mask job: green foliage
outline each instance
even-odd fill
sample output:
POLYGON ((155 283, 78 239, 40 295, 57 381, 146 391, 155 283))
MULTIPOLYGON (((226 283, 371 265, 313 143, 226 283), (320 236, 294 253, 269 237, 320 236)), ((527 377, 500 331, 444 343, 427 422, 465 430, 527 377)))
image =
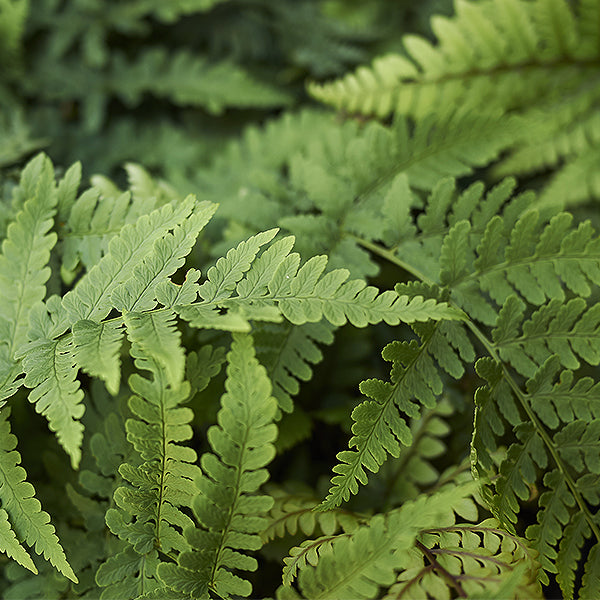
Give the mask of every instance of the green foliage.
POLYGON ((400 2, 344 0, 126 0, 107 7, 101 0, 0 0, 0 548, 0 595, 4 598, 431 598, 594 598, 600 596, 600 381, 600 239, 594 201, 598 196, 598 0, 509 0, 400 2), (337 111, 309 102, 307 92, 337 111))
POLYGON ((435 16, 431 23, 437 44, 411 34, 403 36, 404 53, 386 54, 375 59, 370 67, 361 66, 353 73, 330 83, 309 85, 309 89, 313 96, 344 111, 383 118, 393 113, 413 116, 420 120, 433 114, 438 115, 459 104, 469 115, 495 110, 516 112, 527 125, 512 141, 510 154, 495 168, 498 175, 533 173, 549 168, 558 168, 558 173, 547 183, 539 203, 562 206, 600 197, 600 189, 595 167, 598 163, 598 123, 596 107, 600 89, 595 63, 598 59, 598 32, 595 26, 600 9, 594 0, 570 3, 565 0, 488 0, 476 3, 468 0, 455 0, 455 13, 451 18, 435 16))

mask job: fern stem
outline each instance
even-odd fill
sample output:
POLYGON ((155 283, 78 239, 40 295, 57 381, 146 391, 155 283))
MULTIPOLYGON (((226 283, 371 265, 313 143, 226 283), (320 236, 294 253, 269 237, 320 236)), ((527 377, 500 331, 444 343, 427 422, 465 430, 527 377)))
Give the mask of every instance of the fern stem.
POLYGON ((345 234, 351 239, 366 249, 379 256, 398 266, 407 272, 416 277, 423 282, 429 285, 435 285, 437 283, 408 263, 399 258, 391 251, 386 249, 379 245, 354 235, 350 234, 345 234))
POLYGON ((416 547, 423 553, 430 563, 433 568, 449 583, 449 585, 456 589, 459 597, 464 598, 469 597, 460 584, 453 575, 444 568, 437 560, 433 552, 418 540, 416 540, 415 543, 416 547))

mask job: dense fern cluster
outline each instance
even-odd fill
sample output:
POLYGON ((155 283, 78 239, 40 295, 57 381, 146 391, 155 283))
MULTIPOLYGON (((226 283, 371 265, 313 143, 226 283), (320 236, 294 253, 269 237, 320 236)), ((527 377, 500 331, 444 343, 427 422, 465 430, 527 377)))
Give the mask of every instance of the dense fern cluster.
POLYGON ((597 194, 599 1, 501 0, 407 3, 329 1, 197 0, 119 2, 108 12, 99 0, 40 1, 34 10, 25 0, 0 0, 0 107, 0 238, 0 595, 7 598, 468 598, 597 597, 600 593, 600 380, 600 240, 592 210, 597 194), (311 105, 305 96, 305 82, 312 97, 337 110, 311 105))

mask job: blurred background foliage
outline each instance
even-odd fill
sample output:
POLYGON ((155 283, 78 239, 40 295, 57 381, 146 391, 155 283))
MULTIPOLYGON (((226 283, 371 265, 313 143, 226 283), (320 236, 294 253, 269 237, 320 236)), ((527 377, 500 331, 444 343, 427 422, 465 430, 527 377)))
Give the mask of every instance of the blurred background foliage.
POLYGON ((402 33, 409 31, 430 36, 430 14, 451 14, 450 0, 401 1, 371 0, 179 0, 0 0, 0 168, 19 164, 35 150, 44 149, 56 164, 66 165, 81 159, 86 174, 101 173, 112 175, 126 161, 135 161, 170 180, 178 180, 208 163, 228 139, 235 138, 249 123, 260 123, 286 109, 296 109, 312 103, 306 92, 306 80, 319 82, 339 76, 385 52, 400 50, 402 33))

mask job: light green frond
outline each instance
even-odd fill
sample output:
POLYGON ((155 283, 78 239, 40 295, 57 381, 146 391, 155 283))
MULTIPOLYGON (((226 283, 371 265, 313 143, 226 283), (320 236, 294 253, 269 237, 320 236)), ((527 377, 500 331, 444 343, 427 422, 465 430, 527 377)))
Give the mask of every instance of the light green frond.
POLYGON ((32 389, 29 395, 29 401, 34 404, 37 412, 45 416, 52 431, 56 433, 59 442, 70 457, 73 467, 77 468, 81 458, 81 448, 84 428, 81 422, 85 407, 82 403, 84 395, 77 377, 77 368, 72 335, 57 337, 65 332, 67 317, 58 297, 52 296, 45 305, 41 302, 35 305, 31 312, 30 342, 19 351, 25 373, 24 385, 32 389))
POLYGON ((26 471, 20 466, 21 458, 16 449, 17 439, 10 431, 10 426, 8 422, 9 410, 4 410, 0 416, 0 499, 2 503, 2 514, 6 513, 16 535, 16 541, 8 537, 6 541, 7 548, 22 558, 24 566, 31 568, 27 557, 15 545, 20 541, 28 544, 54 566, 61 574, 77 583, 77 578, 66 558, 48 514, 41 510, 41 505, 35 497, 35 491, 32 485, 26 481, 26 471))
POLYGON ((29 315, 32 307, 38 302, 44 299, 46 292, 45 284, 51 274, 48 265, 51 251, 56 242, 56 234, 50 231, 53 225, 53 218, 56 211, 57 195, 52 164, 46 156, 41 154, 24 169, 18 191, 24 202, 13 223, 9 225, 0 256, 0 287, 2 291, 0 298, 0 320, 1 344, 8 346, 7 352, 9 360, 14 361, 16 351, 28 341, 29 315))
POLYGON ((128 337, 132 343, 137 345, 138 351, 145 357, 157 363, 163 369, 168 383, 175 389, 179 386, 183 379, 185 364, 185 354, 181 342, 181 334, 176 325, 174 312, 166 310, 144 313, 125 313, 124 320, 128 337))
POLYGON ((81 448, 84 428, 80 421, 86 409, 82 403, 84 395, 76 378, 77 370, 72 338, 70 336, 59 340, 38 340, 35 346, 29 350, 23 359, 23 366, 26 373, 24 385, 33 389, 29 395, 29 401, 35 405, 35 410, 47 418, 50 429, 56 433, 59 442, 70 456, 73 467, 77 468, 81 458, 81 448))
POLYGON ((331 83, 309 85, 309 91, 317 99, 347 112, 386 117, 392 113, 409 114, 418 118, 459 105, 487 110, 491 107, 514 108, 532 103, 552 91, 559 76, 563 89, 577 87, 593 74, 587 59, 597 55, 598 47, 580 39, 579 21, 565 0, 551 0, 534 3, 521 0, 495 0, 479 2, 456 0, 454 17, 433 16, 432 27, 437 41, 435 45, 420 36, 406 35, 403 39, 408 57, 389 55, 377 58, 370 67, 360 67, 356 72, 331 83), (521 75, 527 68, 527 78, 521 75))
POLYGON ((0 509, 0 551, 37 575, 38 571, 30 556, 19 542, 10 523, 8 514, 4 509, 0 509))
POLYGON ((259 535, 267 524, 266 514, 273 504, 271 497, 256 494, 260 485, 269 478, 265 468, 275 455, 273 443, 278 432, 274 422, 277 407, 266 372, 256 359, 251 336, 236 334, 234 338, 228 360, 226 391, 221 400, 222 406, 218 416, 219 425, 209 428, 208 438, 214 453, 205 453, 201 460, 203 475, 197 479, 199 493, 192 506, 200 527, 186 529, 186 537, 193 550, 180 553, 177 564, 161 564, 158 572, 162 581, 175 591, 201 597, 207 596, 210 591, 224 598, 234 595, 248 596, 251 592, 251 584, 233 573, 233 569, 251 571, 257 569, 257 561, 244 552, 259 549, 263 543, 259 535))
POLYGON ((415 543, 420 530, 438 526, 452 526, 455 522, 455 511, 471 519, 477 517, 477 509, 469 496, 476 490, 472 482, 467 485, 451 486, 428 497, 423 495, 417 501, 404 503, 401 508, 382 515, 373 516, 368 524, 360 527, 350 535, 342 534, 332 541, 331 552, 324 551, 319 557, 316 553, 312 560, 319 561, 313 569, 307 565, 299 570, 298 583, 303 597, 312 599, 371 598, 378 597, 380 588, 392 585, 396 580, 397 571, 406 567, 409 552, 415 543))
POLYGON ((143 215, 132 225, 125 225, 119 234, 109 242, 109 251, 78 283, 63 299, 63 304, 69 315, 69 319, 73 323, 81 319, 103 320, 111 310, 111 294, 120 284, 132 277, 136 267, 152 250, 156 241, 162 237, 169 231, 186 220, 192 212, 196 203, 191 196, 175 207, 169 204, 147 215, 143 215))
POLYGON ((154 242, 154 249, 135 267, 131 277, 117 286, 112 292, 111 301, 114 307, 121 312, 131 311, 140 312, 151 310, 156 306, 155 298, 157 285, 164 281, 183 265, 185 258, 191 251, 201 230, 211 218, 218 206, 205 202, 197 205, 193 213, 181 224, 176 226, 173 231, 168 233, 154 242))
POLYGON ((122 193, 108 178, 96 175, 92 177, 92 187, 84 192, 68 206, 59 205, 59 213, 62 223, 59 232, 62 243, 62 278, 70 279, 75 276, 79 261, 86 269, 90 269, 107 253, 110 240, 119 234, 124 225, 135 223, 143 214, 147 214, 173 200, 182 200, 164 184, 155 180, 143 169, 137 165, 129 163, 124 166, 128 176, 129 190, 122 193))
POLYGON ((414 551, 409 554, 408 563, 399 575, 398 580, 389 590, 385 600, 400 596, 423 597, 434 593, 441 598, 457 592, 468 597, 504 598, 511 597, 542 598, 542 592, 536 578, 539 566, 536 561, 536 552, 527 546, 525 540, 504 531, 495 519, 487 519, 479 524, 460 524, 443 527, 436 527, 422 531, 417 538, 418 543, 414 551))
MULTIPOLYGON (((214 267, 210 268, 207 273, 207 281, 200 286, 199 293, 200 297, 209 302, 218 302, 229 297, 242 277, 250 268, 261 246, 271 241, 277 233, 276 228, 256 235, 241 243, 235 248, 228 251, 226 256, 219 259, 214 267)), ((267 265, 267 259, 263 259, 254 270, 252 277, 256 277, 256 273, 266 269, 267 273, 271 274, 271 270, 267 265)), ((289 252, 275 253, 274 260, 279 264, 287 254, 289 252)), ((242 292, 245 296, 249 295, 251 283, 246 288, 242 285, 242 292)), ((262 295, 263 289, 253 290, 257 296, 262 295)))

